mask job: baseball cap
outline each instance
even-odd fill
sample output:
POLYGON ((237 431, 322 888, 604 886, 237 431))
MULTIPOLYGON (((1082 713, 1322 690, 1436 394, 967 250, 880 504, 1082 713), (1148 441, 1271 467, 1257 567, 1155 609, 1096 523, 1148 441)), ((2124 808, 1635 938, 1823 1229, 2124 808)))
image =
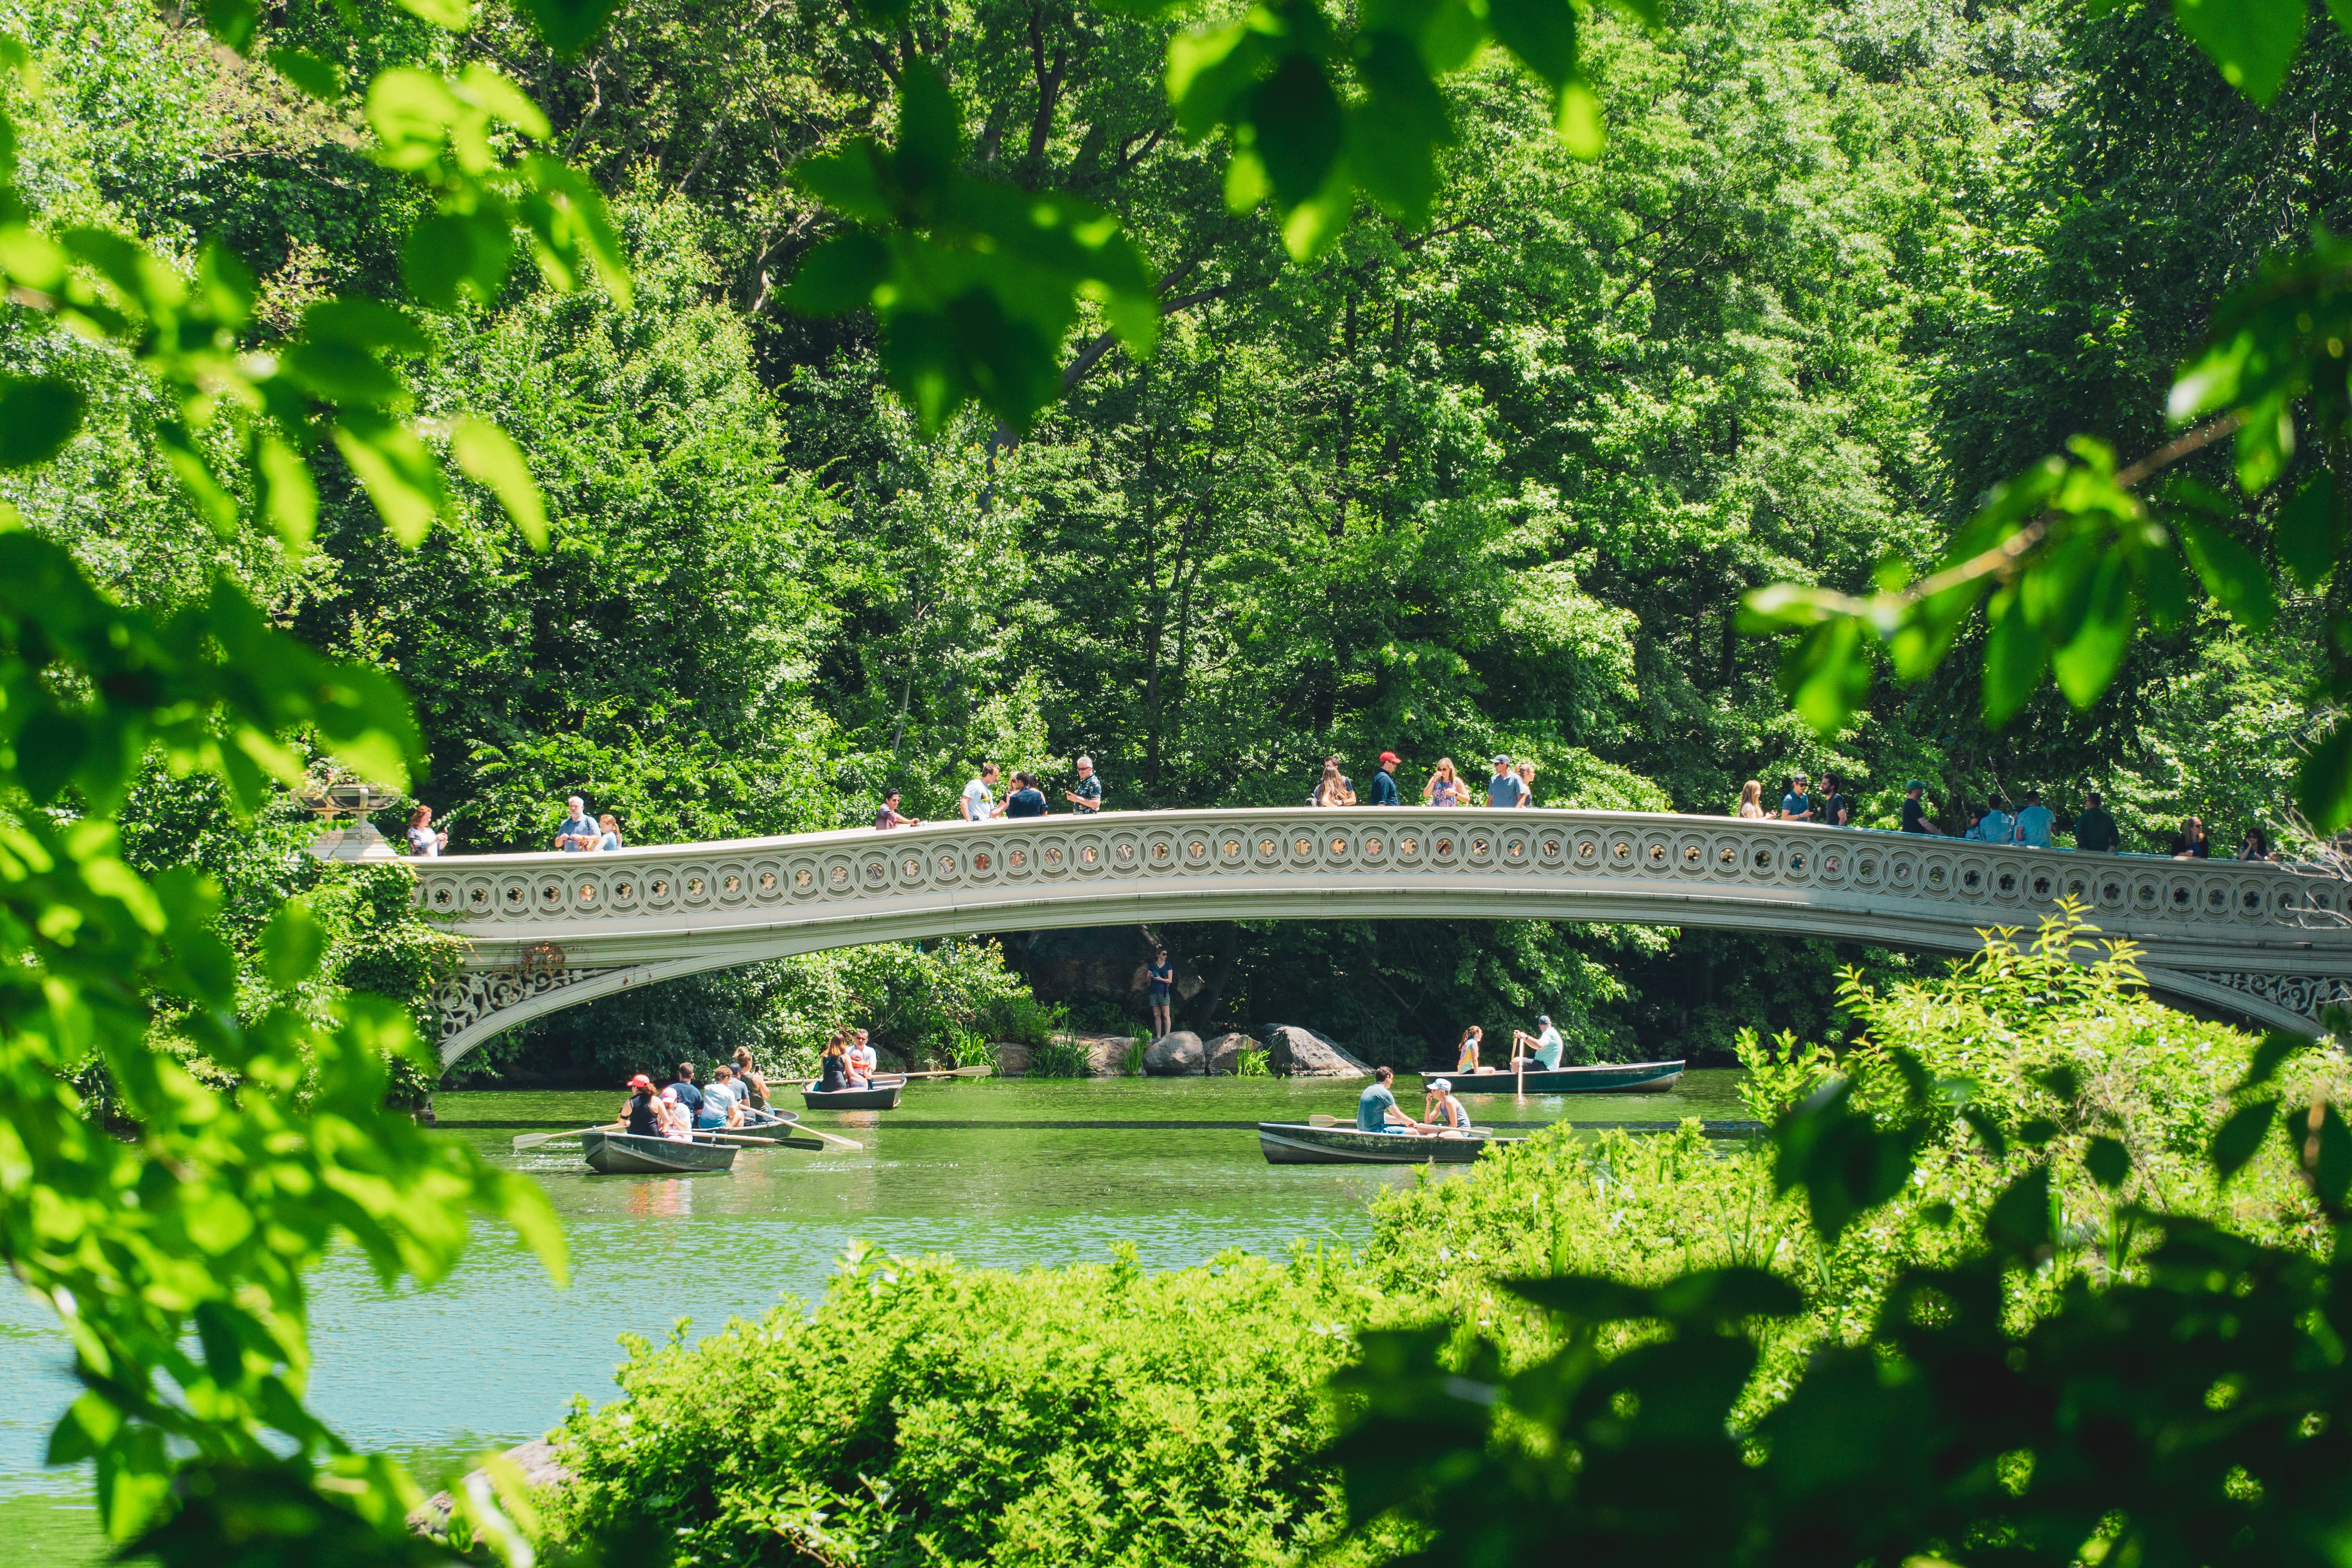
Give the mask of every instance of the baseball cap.
POLYGON ((1379 761, 1382 763, 1394 763, 1400 761, 1399 755, 1391 751, 1385 751, 1380 754, 1379 761))
POLYGON ((1492 762, 1496 764, 1508 765, 1512 759, 1507 754, 1498 753, 1493 757, 1492 762))
POLYGON ((643 1074, 636 1074, 629 1079, 625 1087, 632 1089, 650 1089, 654 1087, 648 1078, 643 1074))
POLYGON ((1911 779, 1906 785, 1906 790, 1925 790, 1927 786, 1924 780, 1911 779))
POLYGON ((1538 1021, 1541 1026, 1549 1026, 1552 1023, 1552 1019, 1547 1015, 1538 1015, 1538 1021))
POLYGON ((1448 1079, 1441 1078, 1431 1081, 1428 1087, 1432 1092, 1451 1092, 1453 1087, 1448 1079))

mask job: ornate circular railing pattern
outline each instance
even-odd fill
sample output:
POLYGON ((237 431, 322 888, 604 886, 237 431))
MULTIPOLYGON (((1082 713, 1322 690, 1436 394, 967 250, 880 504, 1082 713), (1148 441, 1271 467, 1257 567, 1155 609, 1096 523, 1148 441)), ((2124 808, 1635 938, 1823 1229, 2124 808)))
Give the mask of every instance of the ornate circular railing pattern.
MULTIPOLYGON (((870 940, 849 926, 884 914, 928 924, 929 935, 1012 926, 1013 910, 1042 923, 1083 923, 1087 904, 1119 903, 1122 918, 1187 918, 1187 906, 1213 905, 1218 918, 1258 901, 1267 914, 1417 915, 1429 897, 1453 892, 1500 900, 1496 913, 1542 913, 1546 899, 1600 908, 1578 916, 1674 923, 1735 923, 1706 916, 1703 906, 1815 908, 1900 920, 1906 937, 1960 951, 1985 927, 2031 925, 2069 899, 2107 931, 2199 956, 2206 971, 2242 952, 2319 951, 2352 968, 2352 882, 2304 867, 2076 854, 1798 825, 1619 813, 1356 810, 1111 814, 635 849, 606 855, 548 854, 416 861, 418 907, 474 941, 468 968, 496 967, 521 942, 557 941, 585 976, 642 963, 656 950, 673 967, 690 959, 679 941, 838 924, 843 942, 870 940)), ((478 998, 465 1030, 485 1026, 478 998)))

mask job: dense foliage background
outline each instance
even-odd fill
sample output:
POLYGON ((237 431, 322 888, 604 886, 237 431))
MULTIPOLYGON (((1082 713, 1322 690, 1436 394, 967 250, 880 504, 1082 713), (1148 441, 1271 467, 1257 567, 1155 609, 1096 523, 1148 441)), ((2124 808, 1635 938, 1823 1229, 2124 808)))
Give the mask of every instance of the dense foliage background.
MULTIPOLYGON (((156 398, 136 367, 13 306, 0 324, 0 369, 72 365, 92 397, 88 425, 58 463, 0 477, 0 493, 128 603, 172 606, 223 563, 307 642, 396 672, 418 700, 435 804, 460 850, 537 845, 577 789, 639 842, 853 825, 895 784, 918 816, 940 816, 982 755, 1066 781, 1074 755, 1093 754, 1117 806, 1297 802, 1330 752, 1360 781, 1384 746, 1403 752, 1409 799, 1437 757, 1534 756, 1543 803, 1727 811, 1741 779, 1840 768, 1874 821, 1921 775, 1948 820, 1994 790, 2104 788, 2142 845, 2194 809, 2226 846, 2253 822, 2282 830, 2321 604, 2292 594, 2261 638, 2204 616, 2137 644, 2114 690, 2085 714, 2045 691, 1998 737, 1980 723, 1970 658, 1910 693, 1884 689, 1835 743, 1816 740, 1773 688, 1771 647, 1737 635, 1739 592, 1781 578, 1858 589, 1886 554, 1921 565, 1990 484, 2080 430, 2137 452, 2158 437, 2163 392, 2218 295, 2341 209, 2348 47, 2317 27, 2268 110, 2249 104, 2155 8, 1987 3, 1670 3, 1655 33, 1599 15, 1585 43, 1609 137, 1594 163, 1563 150, 1542 90, 1500 58, 1448 80, 1460 136, 1430 224, 1408 230, 1368 208, 1318 260, 1286 265, 1273 218, 1227 211, 1224 140, 1186 144, 1154 89, 1172 24, 1029 0, 921 5, 899 42, 830 6, 632 0, 582 59, 561 60, 500 5, 457 37, 363 0, 360 29, 291 0, 277 32, 352 69, 490 60, 549 108, 556 145, 613 195, 636 280, 633 298, 550 292, 519 269, 494 303, 439 318, 404 368, 424 412, 479 410, 513 434, 545 493, 554 545, 534 554, 477 491, 415 552, 394 552, 355 485, 326 483, 315 549, 211 530, 173 484, 153 440, 156 398), (971 413, 931 443, 883 391, 871 320, 796 317, 779 300, 798 261, 835 224, 787 175, 809 155, 890 125, 895 84, 919 48, 961 98, 974 162, 995 179, 1080 194, 1117 212, 1160 277, 1164 332, 1150 361, 1082 332, 1064 372, 1068 395, 1020 438, 971 413)), ((200 233, 224 237, 260 278, 266 321, 344 289, 396 294, 399 245, 425 198, 366 155, 360 125, 141 0, 8 0, 43 80, 17 96, 24 191, 41 221, 111 226, 184 258, 200 233)), ((1234 1022, 1303 1021, 1401 1057, 1549 1009, 1594 1054, 1727 1047, 1738 1022, 1842 1033, 1831 946, 1764 954, 1758 937, 1561 928, 1496 921, 1171 932, 1234 1022)), ((682 987, 654 1013, 672 1037, 715 1039, 751 1010, 780 1040, 814 978, 768 970, 682 987)), ((541 1051, 627 1030, 615 1002, 546 1021, 541 1051)))

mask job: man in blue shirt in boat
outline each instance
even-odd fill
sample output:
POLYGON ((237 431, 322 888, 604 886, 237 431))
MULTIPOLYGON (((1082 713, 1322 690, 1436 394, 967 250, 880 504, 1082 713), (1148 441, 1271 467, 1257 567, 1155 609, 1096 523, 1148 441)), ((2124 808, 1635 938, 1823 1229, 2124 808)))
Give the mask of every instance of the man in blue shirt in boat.
POLYGON ((1539 1035, 1531 1037, 1523 1031, 1514 1030, 1514 1056, 1511 1070, 1547 1071, 1558 1068, 1564 1050, 1564 1040, 1549 1016, 1538 1016, 1539 1035), (1531 1047, 1531 1055, 1522 1056, 1517 1053, 1520 1047, 1531 1047))
POLYGON ((1356 1131, 1372 1133, 1425 1133, 1437 1131, 1436 1127, 1413 1121, 1399 1109, 1391 1087, 1394 1076, 1391 1068, 1384 1066, 1375 1068, 1374 1082, 1360 1093, 1357 1113, 1356 1131))

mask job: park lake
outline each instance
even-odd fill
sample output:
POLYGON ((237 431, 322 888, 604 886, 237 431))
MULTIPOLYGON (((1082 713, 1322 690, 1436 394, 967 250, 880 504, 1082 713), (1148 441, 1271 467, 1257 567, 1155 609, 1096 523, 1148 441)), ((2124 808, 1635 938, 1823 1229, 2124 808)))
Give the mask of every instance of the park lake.
MULTIPOLYGON (((1231 1247, 1278 1256, 1296 1244, 1356 1247, 1370 1233, 1368 1205, 1380 1184, 1421 1180, 1418 1168, 1269 1167, 1252 1131, 1257 1121, 1350 1114, 1360 1084, 1344 1079, 1231 1079, 954 1081, 914 1087, 892 1113, 806 1113, 806 1121, 861 1142, 860 1152, 747 1152, 731 1173, 667 1179, 593 1175, 571 1142, 511 1152, 516 1134, 578 1127, 612 1112, 615 1093, 512 1091, 436 1095, 439 1131, 534 1176, 563 1220, 573 1278, 559 1290, 510 1231, 482 1222, 456 1274, 432 1290, 383 1289, 354 1248, 334 1256, 313 1282, 314 1407, 356 1447, 400 1452, 427 1485, 441 1483, 478 1454, 544 1433, 577 1396, 605 1401, 623 1332, 663 1339, 683 1318, 689 1335, 765 1310, 783 1296, 816 1297, 853 1241, 898 1252, 948 1252, 967 1264, 1003 1268, 1105 1260, 1113 1243, 1130 1241, 1146 1268, 1199 1264, 1231 1247)), ((65 1340, 42 1304, 16 1294, 0 1321, 0 1382, 16 1391, 0 1418, 0 1562, 97 1563, 100 1551, 86 1468, 45 1469, 47 1432, 70 1394, 65 1340)), ((1740 1119, 1737 1070, 1694 1070, 1664 1095, 1477 1097, 1467 1103, 1481 1124, 1525 1131, 1564 1120, 1584 1127, 1740 1119)))

